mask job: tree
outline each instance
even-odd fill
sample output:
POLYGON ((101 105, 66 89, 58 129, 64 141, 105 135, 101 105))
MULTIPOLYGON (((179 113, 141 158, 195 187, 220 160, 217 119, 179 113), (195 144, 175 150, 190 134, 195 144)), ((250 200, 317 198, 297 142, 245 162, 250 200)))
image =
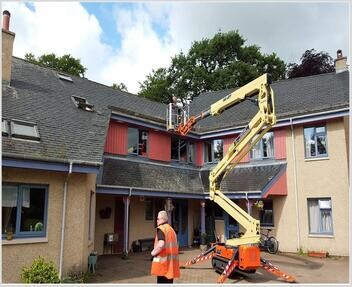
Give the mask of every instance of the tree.
POLYGON ((285 76, 286 67, 284 62, 273 53, 269 55, 262 54, 259 47, 255 45, 244 46, 245 41, 237 31, 232 31, 225 33, 219 32, 211 39, 206 38, 192 43, 190 50, 186 53, 181 52, 170 59, 172 64, 167 68, 162 68, 152 71, 144 82, 140 84, 140 95, 156 101, 168 103, 173 95, 183 98, 190 96, 191 98, 195 97, 204 92, 237 87, 242 86, 260 75, 264 73, 271 73, 273 80, 283 79, 285 76))
POLYGON ((333 59, 328 53, 324 52, 316 53, 315 49, 311 49, 305 51, 300 59, 301 63, 300 64, 292 63, 288 65, 287 77, 290 78, 303 77, 311 75, 323 74, 324 73, 334 72, 335 71, 333 59))
POLYGON ((70 54, 66 54, 58 58, 54 53, 48 54, 43 54, 37 58, 31 53, 25 53, 25 59, 30 62, 39 65, 55 69, 59 71, 73 75, 84 77, 84 73, 88 70, 80 63, 80 59, 73 58, 70 54))
POLYGON ((113 83, 111 87, 116 90, 128 92, 127 86, 123 83, 118 83, 120 84, 113 83))

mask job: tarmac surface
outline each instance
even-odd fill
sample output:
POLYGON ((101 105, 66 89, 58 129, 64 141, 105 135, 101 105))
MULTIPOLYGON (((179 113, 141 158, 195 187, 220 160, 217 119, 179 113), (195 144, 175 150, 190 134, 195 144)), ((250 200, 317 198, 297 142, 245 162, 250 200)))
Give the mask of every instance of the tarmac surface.
MULTIPOLYGON (((282 271, 295 277, 297 283, 349 283, 349 257, 341 257, 317 258, 289 253, 272 255, 262 251, 261 257, 268 260, 282 271)), ((156 283, 156 278, 150 275, 151 258, 149 252, 142 252, 140 253, 130 253, 127 259, 122 259, 121 255, 102 255, 98 257, 96 273, 89 278, 89 283, 156 283)), ((211 260, 201 262, 181 270, 181 277, 174 280, 174 283, 215 283, 220 275, 219 273, 215 272, 211 265, 211 260)), ((275 276, 260 268, 253 274, 242 274, 236 273, 231 275, 224 283, 256 284, 258 283, 273 284, 281 284, 286 282, 275 276)), ((196 248, 180 250, 179 258, 181 263, 189 260, 200 254, 200 250, 196 248)))

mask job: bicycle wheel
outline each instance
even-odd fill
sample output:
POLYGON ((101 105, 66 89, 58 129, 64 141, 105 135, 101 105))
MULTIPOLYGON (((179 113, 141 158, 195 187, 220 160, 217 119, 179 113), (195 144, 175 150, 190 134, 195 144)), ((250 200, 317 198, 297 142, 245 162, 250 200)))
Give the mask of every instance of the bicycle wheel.
POLYGON ((278 250, 279 244, 275 237, 272 236, 268 238, 267 244, 267 248, 268 252, 272 254, 276 254, 278 250))
POLYGON ((265 234, 261 234, 260 237, 259 246, 261 250, 266 250, 266 243, 268 238, 265 234))

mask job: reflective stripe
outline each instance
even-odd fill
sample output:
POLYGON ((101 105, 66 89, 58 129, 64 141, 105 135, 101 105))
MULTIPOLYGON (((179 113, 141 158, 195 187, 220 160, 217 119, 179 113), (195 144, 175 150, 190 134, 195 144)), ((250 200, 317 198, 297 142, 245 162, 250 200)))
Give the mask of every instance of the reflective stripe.
POLYGON ((162 257, 158 256, 157 256, 153 258, 153 262, 161 263, 164 262, 171 260, 176 260, 178 259, 178 255, 169 255, 167 256, 162 257))
POLYGON ((178 246, 177 242, 171 241, 173 242, 169 242, 164 245, 164 248, 169 248, 178 247, 178 246))

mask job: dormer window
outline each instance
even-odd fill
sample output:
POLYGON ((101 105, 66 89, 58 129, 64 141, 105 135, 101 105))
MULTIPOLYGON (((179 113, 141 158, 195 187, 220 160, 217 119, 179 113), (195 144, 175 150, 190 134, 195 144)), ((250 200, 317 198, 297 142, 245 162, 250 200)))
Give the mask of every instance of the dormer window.
POLYGON ((5 136, 9 134, 9 125, 7 120, 3 119, 2 120, 2 135, 6 135, 5 136))
POLYGON ((16 120, 12 120, 11 123, 11 136, 15 138, 27 139, 34 140, 38 140, 40 139, 39 132, 37 126, 37 124, 29 122, 22 121, 16 120))
POLYGON ((58 73, 58 75, 59 79, 70 82, 73 82, 72 78, 68 75, 62 74, 63 73, 58 73))
POLYGON ((77 96, 72 96, 72 99, 76 107, 86 111, 93 112, 94 105, 89 103, 88 102, 85 98, 77 96))

